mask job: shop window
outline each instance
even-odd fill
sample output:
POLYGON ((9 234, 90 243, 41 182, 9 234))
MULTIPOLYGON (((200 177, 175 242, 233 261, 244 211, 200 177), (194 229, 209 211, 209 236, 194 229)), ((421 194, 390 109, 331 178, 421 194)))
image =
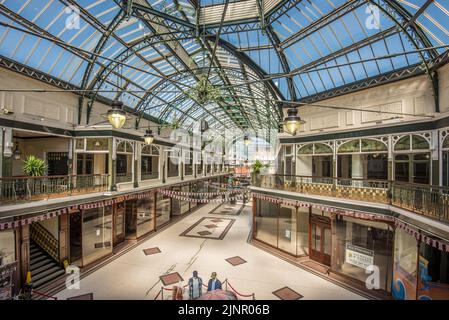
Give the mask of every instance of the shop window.
POLYGON ((398 227, 395 231, 395 243, 393 273, 392 294, 395 299, 402 300, 415 300, 417 291, 416 287, 417 281, 417 267, 418 251, 417 240, 398 227))
POLYGON ((127 182, 131 182, 133 179, 132 175, 133 157, 133 152, 132 145, 126 141, 121 141, 117 146, 116 169, 116 177, 117 183, 127 182))
POLYGON ((154 198, 153 196, 143 199, 137 201, 137 238, 138 238, 154 230, 154 211, 153 213, 154 205, 154 198))
POLYGON ((290 254, 294 256, 300 256, 308 254, 309 250, 309 208, 299 208, 298 211, 295 207, 280 206, 264 200, 257 200, 256 219, 256 231, 254 238, 290 254))
POLYGON ((0 234, 0 266, 16 261, 15 256, 15 237, 14 230, 10 230, 6 231, 1 231, 0 234))
POLYGON ((186 177, 187 176, 193 175, 193 156, 191 151, 185 153, 185 162, 184 167, 186 177))
POLYGON ((202 159, 199 164, 198 163, 196 167, 197 173, 197 174, 201 175, 203 173, 203 169, 204 163, 202 159))
POLYGON ((83 263, 84 266, 90 264, 107 255, 112 253, 112 206, 106 206, 106 207, 84 210, 83 215, 82 231, 83 263))
POLYGON ((426 184, 430 183, 430 153, 421 153, 419 154, 401 154, 395 156, 395 180, 398 181, 414 183, 422 184, 426 184))
POLYGON ((332 229, 334 233, 332 240, 332 262, 331 266, 332 270, 351 278, 359 281, 364 284, 367 278, 366 268, 371 265, 379 266, 379 271, 380 289, 390 292, 391 288, 392 261, 393 249, 393 233, 392 229, 388 224, 384 223, 369 221, 347 217, 342 217, 333 221, 332 229))
POLYGON ((169 152, 167 161, 168 163, 167 168, 168 170, 167 175, 169 178, 174 177, 178 177, 180 174, 179 170, 180 156, 180 151, 178 150, 171 150, 173 151, 169 152))
POLYGON ((157 227, 159 227, 169 222, 170 220, 170 197, 164 195, 160 193, 157 193, 156 212, 156 223, 157 227))
POLYGON ((68 175, 68 153, 66 152, 50 152, 48 153, 47 153, 48 175, 51 176, 68 175))
MULTIPOLYGON (((418 299, 421 300, 449 300, 449 253, 441 250, 425 243, 420 243, 418 262, 419 267, 418 272, 418 299)), ((440 241, 442 239, 435 239, 440 241)))
POLYGON ((93 174, 93 169, 94 155, 92 154, 86 154, 82 153, 84 154, 77 154, 77 174, 80 175, 88 175, 93 174))
POLYGON ((141 161, 141 180, 159 179, 159 151, 157 147, 153 146, 146 146, 142 148, 141 161))

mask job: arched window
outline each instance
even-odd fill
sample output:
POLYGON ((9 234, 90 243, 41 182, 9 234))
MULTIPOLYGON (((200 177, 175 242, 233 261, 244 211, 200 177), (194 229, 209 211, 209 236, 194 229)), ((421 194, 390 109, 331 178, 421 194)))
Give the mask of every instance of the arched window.
POLYGON ((428 140, 422 136, 418 135, 408 135, 399 139, 396 143, 394 149, 396 151, 408 151, 429 150, 430 146, 428 140))
POLYGON ((381 141, 373 139, 361 139, 361 152, 388 152, 388 149, 386 144, 381 141))
POLYGON ((360 140, 358 139, 356 140, 354 140, 348 141, 344 143, 339 147, 338 152, 339 153, 351 153, 360 152, 360 140))

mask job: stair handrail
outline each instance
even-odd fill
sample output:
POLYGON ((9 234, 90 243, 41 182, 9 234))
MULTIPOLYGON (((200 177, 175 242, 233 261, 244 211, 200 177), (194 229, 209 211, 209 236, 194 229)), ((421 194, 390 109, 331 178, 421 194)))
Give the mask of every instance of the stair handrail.
POLYGON ((57 262, 59 263, 59 244, 57 239, 44 227, 37 222, 30 225, 30 236, 33 241, 57 262), (48 239, 48 241, 44 240, 48 239))

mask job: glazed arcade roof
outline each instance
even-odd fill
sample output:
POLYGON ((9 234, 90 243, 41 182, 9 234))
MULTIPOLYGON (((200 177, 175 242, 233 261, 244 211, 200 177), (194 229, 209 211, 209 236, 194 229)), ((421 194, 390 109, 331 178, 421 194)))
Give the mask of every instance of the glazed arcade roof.
POLYGON ((96 0, 0 0, 0 61, 2 66, 24 72, 27 68, 44 76, 40 78, 64 88, 74 90, 93 106, 96 99, 112 100, 118 97, 130 108, 155 118, 162 122, 176 122, 187 129, 200 119, 206 119, 212 127, 246 130, 277 127, 282 118, 278 103, 284 100, 304 102, 313 102, 386 82, 426 73, 435 81, 432 70, 447 61, 447 45, 449 41, 449 2, 441 0, 213 0, 140 0, 129 1, 96 0), (220 99, 202 103, 191 93, 206 76, 210 85, 218 89, 220 99))

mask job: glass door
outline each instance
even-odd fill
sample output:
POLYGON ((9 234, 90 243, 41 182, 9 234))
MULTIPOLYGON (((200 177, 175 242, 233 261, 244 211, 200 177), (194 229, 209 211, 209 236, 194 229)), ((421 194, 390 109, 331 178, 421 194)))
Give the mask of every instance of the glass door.
POLYGON ((332 239, 331 226, 327 222, 323 223, 322 221, 315 221, 311 218, 310 224, 309 241, 309 254, 310 258, 320 263, 330 266, 331 260, 331 237, 332 239))

